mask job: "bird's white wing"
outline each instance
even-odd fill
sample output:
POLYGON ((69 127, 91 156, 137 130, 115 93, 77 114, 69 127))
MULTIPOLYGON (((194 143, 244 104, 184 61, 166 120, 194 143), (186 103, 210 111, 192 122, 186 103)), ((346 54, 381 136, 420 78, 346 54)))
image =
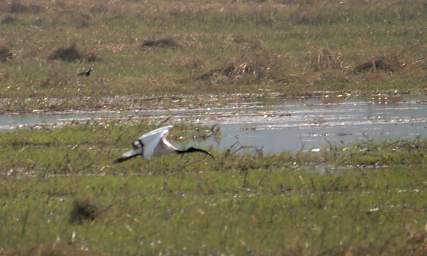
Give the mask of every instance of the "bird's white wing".
POLYGON ((158 145, 161 141, 164 136, 169 133, 169 130, 174 126, 170 125, 169 126, 165 126, 154 130, 144 134, 138 139, 141 140, 144 145, 144 157, 146 158, 150 158, 153 154, 154 150, 158 145))
POLYGON ((151 140, 153 138, 159 136, 157 135, 165 131, 169 131, 173 126, 172 125, 168 125, 168 126, 161 127, 144 134, 138 139, 142 140, 144 144, 147 140, 151 140))
POLYGON ((177 148, 168 141, 167 142, 166 136, 167 138, 167 133, 165 133, 162 137, 162 138, 153 150, 153 155, 164 155, 169 154, 176 153, 177 149, 177 148))

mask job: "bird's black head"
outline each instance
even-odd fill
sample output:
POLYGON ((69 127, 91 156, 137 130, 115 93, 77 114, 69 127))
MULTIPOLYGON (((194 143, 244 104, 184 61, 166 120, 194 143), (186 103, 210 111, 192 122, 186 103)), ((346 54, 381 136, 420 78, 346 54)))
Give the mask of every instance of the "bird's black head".
POLYGON ((134 151, 135 150, 140 150, 141 154, 140 152, 140 155, 143 156, 144 150, 144 144, 141 140, 137 140, 135 141, 131 144, 134 151))

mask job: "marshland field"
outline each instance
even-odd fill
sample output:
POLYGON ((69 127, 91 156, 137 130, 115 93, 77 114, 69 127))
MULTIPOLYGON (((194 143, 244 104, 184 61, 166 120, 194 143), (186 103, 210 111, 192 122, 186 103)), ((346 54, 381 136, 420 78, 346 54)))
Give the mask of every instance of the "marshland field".
MULTIPOLYGON (((141 134, 169 122, 176 124, 168 138, 183 147, 213 135, 212 127, 192 122, 181 122, 165 116, 160 119, 98 119, 52 124, 24 126, 0 131, 0 255, 365 255, 427 255, 427 138, 422 136, 409 139, 377 140, 373 137, 346 144, 329 144, 318 149, 271 153, 259 151, 244 153, 234 149, 209 148, 215 159, 199 155, 158 157, 150 160, 135 159, 119 164, 111 164, 141 134)), ((206 107, 203 100, 214 97, 216 106, 222 107, 222 97, 229 96, 243 105, 243 97, 254 97, 262 103, 279 94, 281 100, 320 97, 325 104, 335 104, 354 95, 384 108, 398 106, 404 97, 417 97, 413 107, 423 109, 427 104, 427 2, 420 0, 348 0, 338 1, 316 0, 191 0, 185 1, 163 0, 76 0, 10 0, 0 2, 0 128, 4 117, 19 117, 26 113, 41 113, 83 111, 127 111, 147 108, 162 109, 206 107), (91 67, 94 71, 88 76, 77 74, 91 67)), ((425 119, 416 117, 417 126, 427 128, 425 119)), ((285 113, 275 116, 284 119, 293 117, 285 113)), ((273 108, 266 117, 275 115, 273 108)), ((221 130, 214 135, 221 137, 221 130)))

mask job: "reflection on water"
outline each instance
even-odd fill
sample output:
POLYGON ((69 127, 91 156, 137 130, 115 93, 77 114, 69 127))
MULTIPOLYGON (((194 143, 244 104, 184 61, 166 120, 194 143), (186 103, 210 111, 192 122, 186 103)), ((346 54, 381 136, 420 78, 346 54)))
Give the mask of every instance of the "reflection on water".
POLYGON ((243 146, 262 148, 265 153, 270 153, 284 151, 296 151, 301 149, 317 151, 317 149, 330 143, 336 144, 353 142, 359 140, 374 139, 378 140, 389 139, 410 139, 418 137, 427 137, 427 106, 424 98, 405 98, 391 104, 378 104, 359 98, 325 103, 323 98, 314 98, 303 100, 278 99, 274 101, 262 102, 258 101, 238 102, 229 102, 224 105, 218 105, 169 109, 143 109, 135 111, 119 112, 79 112, 57 113, 40 113, 16 115, 0 115, 0 129, 8 129, 22 125, 46 124, 76 120, 105 119, 155 119, 162 120, 171 116, 170 122, 177 123, 220 124, 222 139, 216 142, 213 138, 200 144, 206 146, 210 145, 224 149, 230 148, 237 141, 243 146))

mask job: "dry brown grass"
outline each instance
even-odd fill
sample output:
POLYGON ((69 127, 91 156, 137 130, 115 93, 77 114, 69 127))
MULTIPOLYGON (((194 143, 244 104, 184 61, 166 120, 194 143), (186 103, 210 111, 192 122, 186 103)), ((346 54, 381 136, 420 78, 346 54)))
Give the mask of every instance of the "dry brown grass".
POLYGON ((310 64, 310 65, 315 71, 319 71, 327 69, 332 69, 343 70, 344 68, 344 62, 342 54, 338 52, 338 53, 331 50, 327 48, 320 48, 316 56, 312 57, 310 64))
POLYGON ((249 53, 235 58, 227 62, 222 66, 209 71, 196 79, 208 82, 212 84, 225 83, 230 83, 247 84, 257 82, 267 82, 281 79, 282 63, 280 56, 264 51, 257 51, 259 52, 249 53))

